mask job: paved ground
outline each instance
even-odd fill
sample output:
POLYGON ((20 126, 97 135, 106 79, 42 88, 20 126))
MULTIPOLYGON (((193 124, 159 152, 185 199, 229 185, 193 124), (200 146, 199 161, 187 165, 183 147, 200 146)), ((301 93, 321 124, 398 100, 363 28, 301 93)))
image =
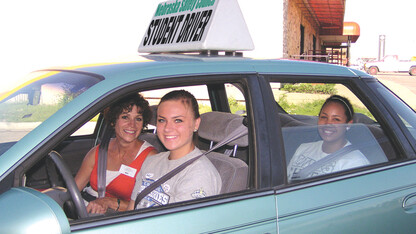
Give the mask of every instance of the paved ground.
POLYGON ((377 78, 384 81, 391 81, 404 86, 414 93, 416 94, 416 76, 410 76, 409 74, 405 73, 381 73, 376 75, 377 78))
POLYGON ((412 107, 416 110, 416 76, 411 76, 407 73, 380 73, 375 76, 379 79, 380 83, 381 82, 394 92, 397 95, 405 101, 412 107))

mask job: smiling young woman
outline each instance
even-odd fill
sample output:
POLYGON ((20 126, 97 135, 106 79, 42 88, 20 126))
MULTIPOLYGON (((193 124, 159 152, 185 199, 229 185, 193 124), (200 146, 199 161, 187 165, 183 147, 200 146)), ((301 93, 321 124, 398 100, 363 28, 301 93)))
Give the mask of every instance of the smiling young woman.
MULTIPOLYGON (((338 95, 333 95, 327 99, 321 108, 318 118, 318 133, 322 140, 308 143, 304 143, 299 146, 289 163, 287 172, 289 180, 291 180, 298 176, 300 171, 333 153, 338 151, 351 144, 346 137, 346 133, 349 127, 348 125, 353 123, 354 110, 348 99, 338 95)), ((324 164, 316 170, 311 172, 307 177, 311 177, 335 172, 369 164, 369 162, 365 156, 358 150, 353 150, 334 161, 330 161, 324 164)))
POLYGON ((135 200, 138 193, 142 191, 153 182, 185 162, 202 154, 202 152, 193 144, 193 135, 198 129, 201 120, 199 114, 198 105, 194 96, 190 93, 184 90, 176 90, 165 95, 161 100, 158 106, 157 115, 157 135, 165 147, 169 151, 160 153, 154 156, 147 158, 143 165, 142 169, 137 176, 134 190, 132 194, 129 209, 150 207, 215 195, 219 194, 222 184, 220 175, 214 166, 205 155, 200 158, 147 195, 134 207, 135 200))

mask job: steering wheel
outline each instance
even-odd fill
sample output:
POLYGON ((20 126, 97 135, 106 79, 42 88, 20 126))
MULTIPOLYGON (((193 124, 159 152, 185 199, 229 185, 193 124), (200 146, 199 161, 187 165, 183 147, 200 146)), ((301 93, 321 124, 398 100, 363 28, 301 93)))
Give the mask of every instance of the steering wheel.
POLYGON ((67 189, 73 201, 79 218, 84 218, 88 217, 88 214, 82 197, 75 182, 74 178, 71 173, 64 161, 62 157, 59 153, 55 151, 51 151, 48 155, 52 160, 55 164, 60 172, 63 178, 65 183, 66 183, 67 189))

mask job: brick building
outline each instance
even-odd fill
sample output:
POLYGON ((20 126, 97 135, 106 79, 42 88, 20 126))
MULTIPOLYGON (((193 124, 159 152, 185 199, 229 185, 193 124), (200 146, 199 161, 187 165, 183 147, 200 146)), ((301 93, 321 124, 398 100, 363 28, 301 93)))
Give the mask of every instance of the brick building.
POLYGON ((358 24, 354 22, 344 22, 344 16, 346 0, 263 0, 255 1, 239 0, 239 3, 254 41, 259 57, 276 57, 296 59, 305 59, 333 63, 341 65, 347 65, 348 51, 350 43, 356 42, 360 34, 360 29, 358 24))

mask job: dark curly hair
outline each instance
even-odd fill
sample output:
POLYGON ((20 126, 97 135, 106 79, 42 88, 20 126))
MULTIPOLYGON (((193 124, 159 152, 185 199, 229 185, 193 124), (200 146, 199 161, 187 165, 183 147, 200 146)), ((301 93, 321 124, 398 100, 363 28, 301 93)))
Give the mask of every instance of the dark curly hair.
POLYGON ((140 108, 140 112, 139 113, 143 115, 143 130, 147 126, 151 119, 152 115, 152 110, 150 109, 148 101, 144 99, 142 95, 137 93, 134 93, 122 98, 108 107, 104 111, 104 118, 108 124, 114 128, 116 121, 120 115, 124 110, 131 111, 134 105, 140 108))

